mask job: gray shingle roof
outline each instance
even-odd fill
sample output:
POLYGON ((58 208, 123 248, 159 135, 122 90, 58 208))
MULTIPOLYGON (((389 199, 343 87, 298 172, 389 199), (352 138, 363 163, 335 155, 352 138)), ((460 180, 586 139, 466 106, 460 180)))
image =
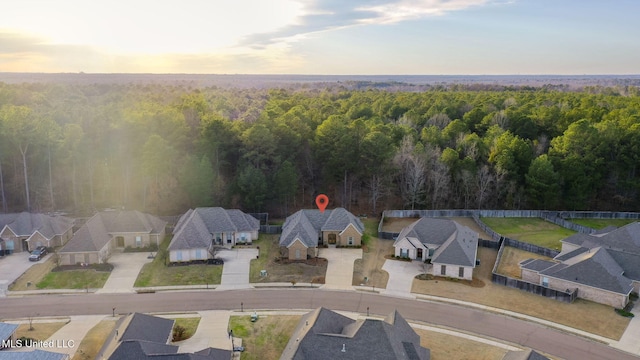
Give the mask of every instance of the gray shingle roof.
POLYGON ((557 255, 554 259, 560 261, 562 261, 570 259, 589 250, 590 249, 585 247, 581 247, 571 251, 563 254, 563 253, 557 255))
POLYGON ((19 326, 20 325, 1 322, 0 323, 0 341, 5 340, 11 337, 11 335, 15 333, 15 332, 19 326))
POLYGON ((431 358, 429 350, 420 346, 420 338, 398 312, 393 312, 383 321, 370 319, 362 320, 353 320, 329 310, 323 308, 319 308, 303 317, 283 353, 281 359, 303 359, 307 360, 320 359, 407 359, 423 360, 431 358))
POLYGON ((446 264, 464 266, 475 266, 477 254, 478 234, 467 227, 459 224, 453 220, 424 217, 403 228, 393 245, 395 245, 407 237, 410 241, 415 238, 425 245, 430 248, 436 248, 432 258, 432 262, 446 264))
POLYGON ((551 267, 556 265, 557 263, 550 261, 539 259, 526 259, 528 260, 523 260, 520 264, 521 268, 535 271, 539 272, 547 269, 551 267))
POLYGON ((586 285, 622 294, 629 294, 633 289, 630 279, 623 276, 623 270, 610 254, 604 248, 596 248, 577 256, 570 260, 570 263, 564 263, 563 266, 554 266, 540 272, 540 274, 586 285))
POLYGON ((338 208, 331 210, 326 210, 322 212, 319 210, 303 209, 291 215, 285 220, 280 238, 280 246, 290 246, 297 238, 308 247, 317 247, 319 235, 321 231, 342 231, 351 225, 362 235, 364 231, 364 226, 358 218, 344 208, 338 208))
POLYGON ((133 232, 138 233, 144 233, 157 234, 161 233, 166 225, 165 222, 154 216, 136 211, 104 211, 96 214, 87 221, 73 236, 59 252, 85 252, 98 251, 104 247, 112 238, 112 234, 133 232))
POLYGON ((193 210, 188 210, 179 220, 174 231, 174 236, 168 248, 170 250, 174 250, 209 247, 214 233, 243 232, 251 232, 260 230, 259 220, 237 209, 225 209, 218 207, 209 207, 207 208, 197 208, 193 210))
POLYGON ((68 360, 69 358, 68 354, 64 354, 55 352, 46 351, 38 349, 31 351, 16 351, 6 350, 0 351, 0 359, 5 360, 68 360))
POLYGON ((175 321, 170 319, 166 319, 141 313, 134 313, 129 315, 131 318, 125 331, 120 336, 119 341, 123 341, 138 340, 166 344, 172 333, 173 326, 175 321))
POLYGON ((44 214, 36 214, 25 212, 20 213, 0 214, 0 231, 6 226, 12 230, 17 236, 24 237, 30 236, 37 231, 48 239, 52 239, 55 235, 61 235, 69 230, 73 225, 73 220, 63 216, 52 216, 44 214))
POLYGON ((505 355, 502 360, 550 360, 547 357, 540 354, 533 350, 529 349, 524 351, 508 351, 505 355))
POLYGON ((153 358, 153 355, 176 354, 179 348, 178 346, 144 341, 133 340, 131 341, 125 341, 120 343, 109 358, 109 360, 141 360, 153 358))

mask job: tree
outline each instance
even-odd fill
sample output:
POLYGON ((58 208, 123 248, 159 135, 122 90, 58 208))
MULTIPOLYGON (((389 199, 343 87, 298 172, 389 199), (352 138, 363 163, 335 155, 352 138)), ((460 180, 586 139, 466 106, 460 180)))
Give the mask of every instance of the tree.
POLYGON ((283 210, 285 215, 288 214, 288 207, 290 199, 294 197, 297 191, 298 179, 299 178, 295 168, 291 162, 287 160, 279 168, 275 175, 273 183, 273 189, 279 202, 283 205, 283 210))
POLYGON ((555 171, 552 164, 547 155, 543 155, 533 160, 525 177, 527 186, 526 191, 530 203, 534 208, 551 209, 559 203, 560 193, 559 175, 555 171))
POLYGON ((267 194, 267 182, 264 173, 259 169, 250 164, 246 164, 238 176, 237 183, 242 196, 244 205, 250 209, 257 211, 262 210, 267 194))
POLYGON ((406 206, 410 206, 412 210, 419 204, 423 203, 424 200, 425 186, 427 178, 427 165, 424 150, 421 146, 414 145, 412 137, 408 135, 403 140, 402 144, 395 157, 394 161, 399 171, 399 182, 401 195, 406 206))
POLYGON ((181 184, 188 197, 189 206, 193 207, 206 206, 211 206, 213 191, 214 172, 211 164, 207 156, 203 156, 200 160, 189 155, 181 172, 181 184))

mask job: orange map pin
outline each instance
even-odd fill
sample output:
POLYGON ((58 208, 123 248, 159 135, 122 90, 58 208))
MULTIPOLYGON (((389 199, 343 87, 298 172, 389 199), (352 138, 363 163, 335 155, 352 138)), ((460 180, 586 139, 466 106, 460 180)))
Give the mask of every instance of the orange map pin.
POLYGON ((325 194, 321 194, 317 196, 315 201, 317 206, 320 210, 323 213, 327 206, 329 201, 328 197, 325 194))

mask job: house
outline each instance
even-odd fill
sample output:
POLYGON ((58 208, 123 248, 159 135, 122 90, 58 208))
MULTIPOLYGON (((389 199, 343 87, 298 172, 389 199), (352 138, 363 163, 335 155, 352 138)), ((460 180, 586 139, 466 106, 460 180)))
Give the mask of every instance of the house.
POLYGON ((426 360, 430 359, 430 350, 420 346, 420 338, 406 321, 396 310, 383 320, 367 319, 355 320, 321 307, 303 316, 285 348, 281 356, 280 360, 373 359, 405 359, 426 360))
POLYGON ((429 260, 432 264, 432 275, 437 276, 443 276, 471 280, 473 275, 473 270, 476 265, 478 241, 478 234, 467 227, 449 219, 427 218, 422 218, 402 229, 394 243, 395 256, 422 261, 429 260))
POLYGON ((92 264, 105 262, 113 251, 117 249, 121 250, 126 247, 139 248, 152 246, 158 248, 165 235, 166 222, 154 216, 133 210, 127 211, 122 211, 105 211, 97 213, 92 217, 78 230, 64 247, 58 252, 61 265, 74 265, 78 263, 92 264))
POLYGON ((317 247, 322 246, 361 246, 361 241, 364 230, 364 226, 358 218, 344 208, 323 211, 317 210, 301 210, 288 217, 284 222, 279 242, 282 256, 294 260, 303 260, 309 257, 314 257, 318 255, 317 247))
POLYGON ((8 323, 0 322, 0 350, 6 348, 10 348, 14 343, 15 345, 16 336, 15 334, 19 326, 16 324, 12 324, 8 323))
POLYGON ((260 226, 259 220, 237 209, 225 209, 217 207, 191 209, 181 216, 174 230, 174 236, 168 248, 171 262, 183 262, 197 260, 206 260, 211 257, 210 251, 213 246, 231 247, 237 244, 250 244, 257 239, 260 226))
POLYGON ((557 290, 564 291, 568 289, 577 289, 577 297, 623 309, 629 301, 629 296, 631 292, 640 290, 640 222, 635 222, 606 233, 586 234, 576 234, 562 240, 562 251, 552 261, 536 259, 527 259, 520 262, 521 274, 523 280, 557 290))
POLYGON ((34 214, 26 212, 19 213, 0 214, 0 254, 9 254, 14 252, 31 251, 40 246, 53 247, 62 246, 71 238, 73 231, 73 220, 63 216, 55 216, 43 214, 34 214))
POLYGON ((230 360, 232 355, 230 350, 207 348, 195 353, 179 353, 179 347, 171 344, 173 332, 174 320, 162 318, 140 313, 132 313, 120 319, 109 337, 104 344, 96 358, 100 359, 121 360, 167 359, 220 360, 230 360))
POLYGON ((68 360, 71 358, 68 354, 46 351, 40 349, 36 349, 31 351, 23 351, 21 347, 20 350, 13 351, 7 350, 0 352, 0 359, 5 360, 68 360))

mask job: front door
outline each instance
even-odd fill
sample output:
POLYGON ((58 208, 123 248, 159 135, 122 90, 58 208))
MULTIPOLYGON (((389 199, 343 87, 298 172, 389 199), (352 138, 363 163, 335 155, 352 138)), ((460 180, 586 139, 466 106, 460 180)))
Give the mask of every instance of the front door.
POLYGON ((124 248, 124 237, 120 236, 117 236, 116 239, 116 247, 120 248, 124 248))
POLYGON ((328 244, 336 244, 337 240, 337 235, 335 234, 328 234, 328 244))
POLYGON ((416 259, 422 259, 423 255, 423 249, 419 248, 417 250, 417 254, 416 259))

